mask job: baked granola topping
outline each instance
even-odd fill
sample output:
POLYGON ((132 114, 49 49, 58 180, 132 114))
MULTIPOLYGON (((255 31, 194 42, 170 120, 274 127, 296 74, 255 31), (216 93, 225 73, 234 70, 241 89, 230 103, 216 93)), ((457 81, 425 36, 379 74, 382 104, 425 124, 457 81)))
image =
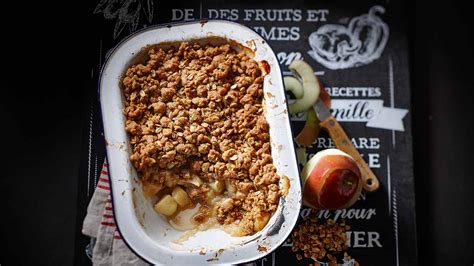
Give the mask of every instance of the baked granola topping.
POLYGON ((243 51, 239 52, 233 49, 230 44, 206 45, 190 42, 183 42, 178 46, 165 49, 156 47, 148 49, 148 59, 143 63, 130 66, 122 78, 122 85, 125 102, 126 130, 129 134, 132 151, 130 159, 141 178, 145 195, 156 198, 158 202, 155 206, 157 212, 173 218, 182 210, 192 208, 198 204, 202 205, 191 221, 197 225, 213 219, 220 225, 228 225, 232 235, 239 236, 250 235, 261 230, 277 208, 279 200, 283 193, 279 186, 280 178, 272 162, 269 129, 263 110, 263 75, 258 63, 243 51))
MULTIPOLYGON (((289 241, 293 243, 291 249, 296 255, 296 260, 302 260, 303 258, 316 260, 315 265, 323 265, 318 262, 323 260, 325 265, 341 265, 337 263, 337 256, 340 256, 343 251, 343 257, 345 261, 350 261, 351 257, 347 254, 348 246, 348 240, 347 231, 350 230, 350 226, 343 220, 337 222, 331 219, 324 221, 318 220, 317 215, 317 210, 311 209, 310 215, 303 220, 293 231, 289 241)), ((359 264, 355 259, 353 265, 358 266, 359 264)))

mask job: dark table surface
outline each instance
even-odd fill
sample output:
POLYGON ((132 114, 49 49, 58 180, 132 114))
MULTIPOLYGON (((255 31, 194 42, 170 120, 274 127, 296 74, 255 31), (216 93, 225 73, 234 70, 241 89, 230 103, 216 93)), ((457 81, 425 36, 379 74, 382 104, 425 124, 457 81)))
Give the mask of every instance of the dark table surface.
MULTIPOLYGON (((68 265, 73 263, 76 214, 77 180, 80 154, 83 147, 81 122, 88 97, 82 93, 85 85, 81 80, 90 75, 86 53, 91 49, 85 41, 94 26, 87 22, 91 10, 85 10, 80 5, 62 4, 61 8, 52 2, 45 6, 32 6, 27 10, 20 6, 4 8, 19 15, 14 19, 5 20, 4 37, 8 44, 2 63, 9 71, 3 74, 1 105, 3 152, 3 170, 0 175, 0 194, 2 206, 0 237, 2 244, 0 255, 0 265, 32 264, 49 265, 68 265), (18 21, 27 22, 28 27, 19 26, 18 21), (59 28, 58 23, 65 24, 65 29, 59 28)), ((468 24, 470 17, 469 8, 447 2, 440 4, 418 2, 414 5, 406 0, 407 17, 401 18, 408 21, 407 33, 409 38, 412 103, 415 179, 419 261, 419 265, 474 265, 474 244, 472 240, 474 219, 472 208, 474 183, 471 168, 474 161, 473 125, 472 68, 472 29, 468 24)))

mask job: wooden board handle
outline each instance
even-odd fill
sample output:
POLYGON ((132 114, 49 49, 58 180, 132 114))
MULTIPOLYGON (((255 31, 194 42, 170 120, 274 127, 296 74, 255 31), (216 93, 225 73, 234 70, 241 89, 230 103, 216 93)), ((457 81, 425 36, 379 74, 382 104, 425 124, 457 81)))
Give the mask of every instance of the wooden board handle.
POLYGON ((379 188, 379 182, 377 178, 354 146, 349 138, 341 126, 336 120, 333 116, 320 123, 321 127, 325 128, 334 142, 337 148, 348 154, 353 157, 360 169, 364 186, 363 187, 365 191, 369 192, 373 192, 379 188))

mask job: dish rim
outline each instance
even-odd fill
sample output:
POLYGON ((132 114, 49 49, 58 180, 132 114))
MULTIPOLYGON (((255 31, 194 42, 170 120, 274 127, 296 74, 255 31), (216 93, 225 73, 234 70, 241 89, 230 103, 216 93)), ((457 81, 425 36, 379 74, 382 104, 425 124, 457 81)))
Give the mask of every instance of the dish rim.
MULTIPOLYGON (((263 40, 264 44, 270 48, 268 52, 272 54, 277 60, 279 76, 283 79, 283 75, 276 55, 272 47, 260 34, 250 27, 233 21, 222 19, 196 19, 198 20, 183 21, 168 23, 157 24, 138 30, 119 41, 116 45, 107 52, 99 75, 98 84, 98 89, 101 120, 105 129, 105 125, 102 111, 103 107, 102 102, 102 88, 101 84, 103 79, 103 75, 112 58, 123 45, 129 41, 142 33, 159 29, 199 23, 203 25, 209 22, 229 24, 250 30, 263 40)), ((298 201, 296 206, 291 206, 295 208, 297 215, 288 224, 291 228, 286 231, 282 237, 280 237, 276 244, 269 248, 265 252, 261 252, 254 256, 246 258, 241 257, 228 263, 237 264, 257 260, 269 254, 282 245, 291 233, 293 229, 300 217, 300 212, 302 205, 302 187, 299 175, 299 168, 298 164, 295 160, 294 164, 298 175, 292 178, 298 179, 290 183, 290 187, 297 183, 299 194, 296 196, 298 201)), ((114 196, 113 179, 112 169, 108 168, 111 199, 111 203, 113 207, 114 219, 117 229, 122 236, 122 239, 132 252, 146 262, 156 264, 157 262, 146 258, 139 252, 139 248, 133 246, 122 233, 117 218, 116 200, 114 196)), ((104 129, 104 138, 106 142, 106 158, 109 159, 109 146, 106 139, 106 134, 104 129)), ((293 135, 293 131, 290 119, 288 114, 286 121, 289 126, 289 133, 293 135)), ((226 35, 225 37, 221 36, 216 37, 223 38, 236 42, 246 47, 246 45, 226 35)), ((293 141, 291 141, 294 159, 297 159, 293 141)), ((177 42, 189 40, 206 39, 204 38, 191 38, 177 42)), ((288 103, 285 99, 285 110, 288 111, 288 103)), ((150 43, 149 46, 158 45, 161 43, 150 43)), ((219 260, 207 263, 219 263, 219 260)), ((278 213, 276 211, 271 217, 278 213)), ((148 46, 143 46, 142 49, 146 48, 148 46)), ((284 203, 279 202, 279 206, 284 203)), ((257 233, 263 231, 263 229, 257 233)), ((251 240, 253 243, 255 240, 251 240)), ((283 82, 281 85, 284 86, 283 82)), ((130 174, 132 180, 133 178, 130 174)))

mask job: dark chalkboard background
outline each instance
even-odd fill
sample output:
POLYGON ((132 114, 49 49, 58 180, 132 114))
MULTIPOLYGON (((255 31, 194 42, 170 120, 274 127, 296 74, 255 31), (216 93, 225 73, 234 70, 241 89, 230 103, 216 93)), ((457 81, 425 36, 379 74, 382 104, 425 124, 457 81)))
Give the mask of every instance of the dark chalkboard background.
MULTIPOLYGON (((105 153, 101 127, 100 108, 97 96, 97 82, 101 67, 109 50, 119 41, 133 31, 152 24, 169 23, 173 18, 172 9, 192 9, 192 20, 209 17, 209 9, 238 9, 239 22, 252 27, 263 27, 268 32, 273 27, 298 27, 300 36, 298 40, 268 40, 276 53, 300 52, 303 58, 312 65, 326 87, 379 87, 382 95, 373 99, 384 100, 384 105, 410 110, 410 92, 408 70, 408 56, 402 20, 399 16, 402 7, 393 1, 358 1, 352 4, 345 1, 316 1, 267 2, 245 1, 239 4, 229 4, 222 1, 206 1, 163 6, 159 1, 155 1, 151 12, 141 11, 137 20, 130 19, 117 22, 117 18, 111 19, 104 18, 104 11, 99 8, 93 16, 96 31, 93 40, 95 44, 95 66, 91 69, 90 90, 90 103, 85 109, 84 144, 87 148, 83 150, 79 177, 77 234, 75 263, 83 265, 89 261, 85 253, 85 247, 90 241, 79 233, 88 202, 92 194, 105 153), (331 70, 310 57, 307 52, 311 49, 308 43, 308 36, 325 24, 347 25, 352 18, 365 14, 375 5, 385 7, 385 13, 377 15, 389 26, 390 32, 387 44, 380 58, 366 65, 345 69, 331 70), (302 21, 243 21, 244 9, 299 9, 302 13, 302 21), (326 21, 307 22, 305 13, 309 10, 327 10, 326 21)), ((360 219, 345 219, 352 226, 351 242, 350 255, 363 265, 413 265, 417 260, 412 152, 411 111, 403 120, 405 132, 366 127, 364 122, 341 122, 350 137, 357 138, 376 138, 381 146, 377 149, 359 149, 366 159, 371 154, 376 154, 380 166, 372 168, 382 184, 380 189, 372 194, 366 194, 351 208, 358 210, 375 209, 376 214, 368 220, 360 219), (372 238, 377 238, 378 242, 367 243, 369 234, 372 238), (360 238, 355 244, 355 235, 360 238)), ((275 252, 258 261, 257 265, 292 265, 297 263, 288 242, 275 252)), ((296 119, 292 124, 295 133, 302 128, 304 122, 296 119)), ((321 145, 315 144, 307 153, 313 153, 321 149, 321 145)), ((332 99, 364 99, 364 97, 334 97, 332 99)), ((282 71, 288 71, 286 64, 281 64, 282 71)), ((306 265, 313 261, 303 260, 300 265, 306 265)), ((142 7, 151 6, 150 2, 144 1, 142 7)), ((96 8, 97 4, 91 4, 91 14, 96 8)), ((323 133, 320 137, 327 140, 327 135, 323 133)), ((302 209, 302 218, 308 210, 302 209)))

